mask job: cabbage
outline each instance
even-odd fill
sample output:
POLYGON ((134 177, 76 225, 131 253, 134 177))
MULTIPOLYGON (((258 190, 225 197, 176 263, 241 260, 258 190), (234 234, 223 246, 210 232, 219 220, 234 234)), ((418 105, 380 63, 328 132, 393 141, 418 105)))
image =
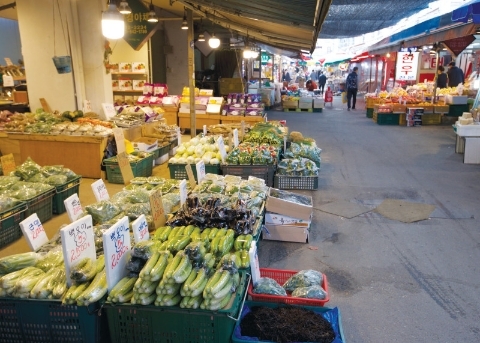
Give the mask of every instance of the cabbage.
POLYGON ((198 145, 200 141, 199 138, 195 137, 190 140, 190 144, 194 146, 198 145))
POLYGON ((205 154, 205 150, 203 146, 201 145, 199 145, 195 147, 195 155, 196 153, 197 157, 199 157, 203 156, 205 154))
POLYGON ((178 164, 178 159, 180 158, 173 157, 171 159, 170 157, 169 163, 176 164, 178 164))
POLYGON ((211 151, 216 152, 214 151, 218 151, 218 145, 217 144, 213 144, 211 145, 212 149, 211 151))
POLYGON ((177 150, 177 154, 182 155, 186 152, 186 148, 183 144, 179 146, 177 150))
POLYGON ((200 143, 204 145, 208 143, 208 138, 204 137, 203 136, 200 140, 200 143))
POLYGON ((185 158, 186 159, 189 155, 186 151, 182 156, 182 158, 185 158))
POLYGON ((219 159, 218 158, 214 158, 210 160, 210 164, 219 164, 219 159))
POLYGON ((225 151, 228 153, 230 150, 230 146, 229 145, 225 145, 225 151))
POLYGON ((189 156, 186 160, 188 164, 194 164, 195 159, 194 158, 193 156, 189 156))
POLYGON ((190 142, 185 142, 181 144, 184 145, 185 148, 187 148, 191 145, 190 142))
POLYGON ((212 158, 213 156, 211 155, 213 154, 209 152, 205 154, 202 158, 202 159, 206 165, 207 164, 208 164, 212 158))
POLYGON ((189 156, 194 154, 195 152, 195 147, 193 146, 191 146, 187 148, 187 152, 189 156))
POLYGON ((201 161, 202 159, 200 157, 196 157, 198 158, 195 158, 195 164, 201 161))
POLYGON ((179 164, 187 164, 187 159, 183 157, 181 158, 179 158, 178 161, 179 164))
POLYGON ((217 152, 215 156, 217 158, 215 159, 221 160, 222 158, 221 153, 219 152, 217 152))

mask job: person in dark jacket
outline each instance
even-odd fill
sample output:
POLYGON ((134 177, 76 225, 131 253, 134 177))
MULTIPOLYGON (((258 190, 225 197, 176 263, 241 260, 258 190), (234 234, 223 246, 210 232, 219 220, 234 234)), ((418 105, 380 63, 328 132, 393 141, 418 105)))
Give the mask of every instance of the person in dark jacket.
POLYGON ((352 72, 348 75, 346 80, 347 94, 347 110, 350 111, 350 108, 354 110, 355 109, 356 101, 356 97, 358 89, 358 77, 357 75, 358 67, 354 67, 352 72))
POLYGON ((455 62, 451 61, 448 66, 449 70, 447 71, 448 81, 448 86, 451 87, 457 87, 459 84, 464 82, 464 74, 462 70, 455 65, 455 62))
POLYGON ((320 71, 319 79, 318 80, 318 84, 320 91, 321 94, 323 94, 325 85, 327 80, 326 75, 325 75, 320 71))
POLYGON ((437 87, 440 88, 447 88, 447 76, 444 72, 444 68, 443 66, 439 66, 437 70, 437 87))
POLYGON ((289 82, 291 81, 291 77, 289 71, 285 69, 284 71, 283 69, 282 80, 283 81, 289 82))

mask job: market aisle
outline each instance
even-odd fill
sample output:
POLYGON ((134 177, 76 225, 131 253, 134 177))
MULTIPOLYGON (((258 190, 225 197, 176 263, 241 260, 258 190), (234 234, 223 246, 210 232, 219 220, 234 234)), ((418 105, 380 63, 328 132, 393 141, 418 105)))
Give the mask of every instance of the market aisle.
POLYGON ((480 166, 462 164, 463 156, 455 153, 455 134, 450 126, 427 126, 415 128, 378 125, 366 117, 363 102, 355 112, 343 110, 339 97, 334 97, 333 109, 327 108, 322 113, 268 112, 269 119, 286 119, 290 131, 299 131, 314 138, 323 151, 319 190, 312 193, 315 208, 334 201, 343 200, 373 208, 388 198, 435 205, 436 209, 429 220, 408 224, 387 219, 374 211, 349 219, 315 210, 309 244, 262 241, 260 247, 260 262, 263 267, 300 270, 310 268, 323 271, 328 277, 332 299, 327 305, 340 307, 347 342, 480 342, 479 272, 480 246, 479 220, 475 218, 479 201, 480 188, 478 179, 480 166))

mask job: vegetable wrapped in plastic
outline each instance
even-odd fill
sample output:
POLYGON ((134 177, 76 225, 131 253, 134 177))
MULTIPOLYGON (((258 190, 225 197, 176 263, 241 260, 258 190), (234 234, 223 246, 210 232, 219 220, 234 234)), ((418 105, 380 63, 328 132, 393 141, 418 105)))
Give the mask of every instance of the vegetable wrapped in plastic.
POLYGON ((254 288, 253 287, 253 292, 257 294, 266 294, 283 296, 287 296, 287 294, 284 288, 278 284, 278 282, 273 279, 267 277, 263 277, 258 280, 258 281, 254 288))
POLYGON ((23 163, 15 169, 14 174, 24 180, 28 180, 36 174, 41 172, 41 166, 34 162, 29 156, 24 163, 23 163))
POLYGON ((319 299, 323 300, 327 297, 327 293, 326 292, 322 287, 318 285, 313 285, 315 286, 305 287, 299 287, 295 289, 292 293, 292 297, 306 298, 319 299))
POLYGON ((144 203, 140 203, 132 204, 125 209, 125 215, 126 215, 132 220, 137 219, 140 215, 148 213, 150 213, 150 204, 151 203, 148 202, 144 203))
POLYGON ((317 285, 321 285, 323 278, 323 274, 317 271, 313 270, 303 270, 292 276, 284 283, 283 288, 288 291, 293 291, 297 288, 302 287, 308 287, 317 285))
POLYGON ((101 201, 96 203, 88 205, 85 208, 86 212, 91 215, 94 223, 104 223, 110 220, 122 212, 121 208, 113 203, 109 201, 101 201))
POLYGON ((62 185, 66 183, 67 183, 68 179, 67 176, 63 175, 52 175, 48 177, 47 177, 44 182, 51 185, 56 186, 62 185))

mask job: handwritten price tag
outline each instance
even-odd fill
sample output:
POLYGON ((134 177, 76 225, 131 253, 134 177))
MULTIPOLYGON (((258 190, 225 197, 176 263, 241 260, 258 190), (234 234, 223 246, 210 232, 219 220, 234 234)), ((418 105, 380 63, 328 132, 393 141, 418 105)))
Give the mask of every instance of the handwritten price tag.
POLYGON ((19 224, 25 238, 31 249, 31 250, 35 251, 39 249, 43 245, 48 242, 48 238, 45 231, 43 226, 36 213, 34 213, 24 220, 19 224))
POLYGON ((238 147, 239 143, 239 140, 238 129, 234 129, 233 132, 233 139, 234 147, 238 147))
POLYGON ((124 181, 125 186, 126 184, 127 186, 134 177, 133 173, 127 153, 125 151, 118 154, 117 157, 118 164, 124 181))
POLYGON ((180 197, 180 204, 182 205, 186 202, 187 196, 187 183, 185 179, 181 181, 179 185, 180 197))
POLYGON ((98 202, 104 200, 109 200, 109 194, 104 182, 101 178, 93 183, 91 185, 93 192, 97 201, 98 202))
POLYGON ((156 228, 163 226, 164 226, 166 221, 162 198, 162 194, 161 190, 157 190, 157 191, 151 194, 149 200, 151 208, 152 215, 154 222, 156 228))
POLYGON ((103 247, 105 255, 105 266, 108 290, 110 291, 121 279, 127 275, 128 270, 125 268, 130 256, 131 245, 130 238, 128 217, 126 215, 116 223, 109 229, 103 233, 103 247))
POLYGON ((84 258, 88 257, 94 261, 96 260, 96 253, 92 219, 91 215, 87 215, 66 226, 60 230, 64 260, 66 274, 67 276, 67 285, 71 287, 70 270, 74 266, 84 258))
POLYGON ((116 143, 117 149, 117 153, 119 154, 126 151, 125 144, 125 140, 124 133, 122 128, 114 128, 113 131, 116 143))
POLYGON ((73 222, 79 218, 83 213, 83 209, 82 207, 77 192, 66 199, 64 201, 65 207, 68 215, 71 222, 73 222))
POLYGON ((114 106, 112 105, 114 104, 106 103, 102 103, 102 106, 106 120, 110 120, 111 119, 117 114, 114 106))
POLYGON ((205 177, 206 172, 205 168, 205 164, 203 160, 202 160, 197 163, 196 164, 196 168, 198 184, 200 184, 200 183, 205 177))
POLYGON ((220 154, 221 154, 222 162, 225 163, 226 156, 226 154, 227 156, 224 142, 223 137, 219 137, 217 141, 218 146, 220 154))
POLYGON ((186 170, 189 181, 190 184, 192 189, 195 188, 196 184, 196 183, 192 168, 190 164, 187 164, 185 168, 186 170))
POLYGON ((16 166, 13 154, 8 154, 4 156, 1 156, 0 159, 3 171, 3 175, 8 175, 13 171, 15 170, 16 166))
POLYGON ((149 239, 148 222, 147 224, 146 218, 144 214, 141 214, 136 220, 132 222, 132 228, 134 236, 135 242, 137 243, 141 241, 145 241, 149 239))
POLYGON ((83 103, 83 112, 85 113, 92 112, 91 103, 89 100, 84 100, 83 103))

